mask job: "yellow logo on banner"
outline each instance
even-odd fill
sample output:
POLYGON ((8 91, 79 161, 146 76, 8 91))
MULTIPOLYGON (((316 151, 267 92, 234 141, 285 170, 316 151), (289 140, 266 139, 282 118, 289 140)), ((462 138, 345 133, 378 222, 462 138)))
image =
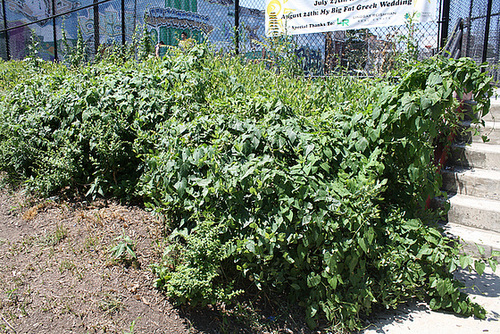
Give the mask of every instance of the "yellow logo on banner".
POLYGON ((283 34, 286 30, 285 23, 286 21, 285 16, 292 12, 296 11, 296 9, 290 8, 285 8, 284 5, 289 0, 272 0, 267 4, 266 11, 266 36, 277 36, 283 34))

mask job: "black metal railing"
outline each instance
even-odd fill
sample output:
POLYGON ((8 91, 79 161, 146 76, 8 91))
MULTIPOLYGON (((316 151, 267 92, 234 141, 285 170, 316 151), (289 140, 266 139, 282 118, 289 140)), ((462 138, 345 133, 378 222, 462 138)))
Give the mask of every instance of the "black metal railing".
POLYGON ((447 42, 441 51, 442 55, 449 58, 460 58, 462 49, 463 37, 463 20, 459 19, 456 23, 447 42))
POLYGON ((488 71, 496 83, 500 78, 499 60, 500 54, 500 1, 492 0, 464 0, 460 1, 451 1, 449 12, 449 21, 456 24, 459 20, 463 20, 463 32, 460 56, 471 57, 479 63, 488 63, 488 71))

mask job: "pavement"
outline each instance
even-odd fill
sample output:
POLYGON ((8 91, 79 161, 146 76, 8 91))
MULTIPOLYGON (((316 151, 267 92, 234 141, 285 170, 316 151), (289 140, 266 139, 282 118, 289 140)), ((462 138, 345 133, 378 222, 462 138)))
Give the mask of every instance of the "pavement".
MULTIPOLYGON (((487 312, 486 319, 482 320, 474 317, 467 317, 459 316, 449 312, 441 311, 432 311, 426 303, 412 301, 401 305, 397 310, 389 310, 374 317, 370 326, 360 334, 402 334, 406 333, 419 334, 477 334, 481 333, 500 334, 500 263, 494 273, 488 265, 482 276, 463 270, 458 271, 455 277, 464 283, 466 287, 464 291, 469 294, 472 300, 483 306, 487 312)), ((480 257, 476 244, 480 244, 484 248, 486 256, 490 256, 493 250, 500 250, 500 233, 451 223, 443 225, 446 235, 459 237, 466 253, 476 257, 480 257)), ((500 261, 500 257, 496 258, 500 261)))
POLYGON ((464 271, 457 272, 456 278, 464 282, 467 286, 466 291, 474 301, 481 305, 486 309, 487 313, 486 319, 482 320, 472 317, 467 318, 443 311, 433 311, 424 303, 411 302, 406 304, 402 304, 397 310, 391 310, 377 316, 369 327, 360 333, 365 334, 398 334, 402 333, 423 334, 477 334, 481 333, 496 334, 500 334, 500 266, 494 273, 489 267, 482 276, 464 271))

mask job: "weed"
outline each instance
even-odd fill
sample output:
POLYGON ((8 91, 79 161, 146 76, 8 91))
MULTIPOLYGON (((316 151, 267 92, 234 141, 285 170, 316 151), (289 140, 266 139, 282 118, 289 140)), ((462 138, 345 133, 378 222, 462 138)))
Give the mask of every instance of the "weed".
POLYGON ((82 269, 79 270, 77 266, 72 262, 68 260, 63 260, 59 266, 59 270, 61 274, 65 272, 65 271, 69 271, 70 272, 77 277, 78 280, 82 280, 84 275, 82 269))
POLYGON ((59 266, 59 270, 61 274, 62 273, 66 271, 72 271, 76 270, 76 265, 72 262, 68 260, 63 260, 59 266))
POLYGON ((39 58, 39 53, 41 49, 41 44, 39 39, 36 33, 36 30, 32 29, 30 29, 31 33, 30 37, 30 41, 28 45, 28 52, 26 60, 30 63, 29 64, 36 68, 40 67, 41 63, 43 63, 42 59, 39 58))
POLYGON ((8 302, 13 305, 15 305, 17 304, 19 300, 19 296, 17 291, 19 287, 17 287, 13 289, 6 292, 8 302))
POLYGON ((116 261, 120 261, 135 260, 137 259, 136 255, 134 251, 135 247, 135 243, 129 236, 125 235, 124 230, 122 235, 113 240, 118 241, 116 245, 110 248, 109 251, 111 258, 116 261))
POLYGON ((13 243, 9 250, 10 251, 12 255, 16 255, 27 250, 32 247, 36 240, 36 236, 27 236, 29 237, 25 237, 19 242, 13 243))
POLYGON ((108 314, 113 314, 118 312, 123 308, 123 304, 121 300, 122 300, 120 296, 117 296, 113 293, 105 293, 103 298, 102 299, 99 303, 99 309, 100 309, 108 314))
POLYGON ((134 334, 134 330, 136 323, 137 320, 141 318, 136 318, 138 319, 133 320, 128 329, 126 330, 124 330, 123 334, 134 334))
POLYGON ((44 244, 48 246, 55 246, 58 244, 68 236, 68 229, 62 225, 57 224, 55 231, 46 235, 41 241, 44 244))
POLYGON ((101 240, 102 239, 97 236, 94 236, 90 235, 86 237, 83 244, 84 249, 88 251, 89 252, 95 252, 97 247, 99 246, 101 240))
POLYGON ((66 36, 66 32, 63 25, 62 32, 62 39, 64 56, 64 60, 70 65, 74 67, 80 66, 86 63, 88 58, 88 51, 86 43, 83 37, 82 31, 80 26, 78 26, 77 35, 75 46, 70 46, 66 36))
POLYGON ((24 285, 26 283, 23 280, 24 273, 18 273, 19 276, 15 276, 12 278, 12 282, 17 286, 20 287, 24 285))

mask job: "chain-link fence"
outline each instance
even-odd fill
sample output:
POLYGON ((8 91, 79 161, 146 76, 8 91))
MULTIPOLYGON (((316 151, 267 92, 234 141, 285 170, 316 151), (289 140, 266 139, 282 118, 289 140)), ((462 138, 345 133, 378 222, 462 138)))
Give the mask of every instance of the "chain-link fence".
MULTIPOLYGON (((0 56, 4 59, 24 59, 31 51, 29 46, 38 40, 38 56, 48 60, 63 59, 69 46, 75 45, 79 29, 90 57, 94 55, 99 45, 123 44, 131 41, 146 28, 154 44, 161 42, 167 45, 178 45, 184 38, 199 42, 208 41, 217 51, 239 53, 250 59, 270 57, 273 41, 265 37, 265 0, 40 0, 36 1, 22 0, 1 0, 0 23, 0 56)), ((479 59, 482 53, 485 27, 487 2, 493 0, 465 0, 452 3, 448 18, 443 16, 442 6, 451 1, 440 0, 436 15, 437 21, 409 25, 297 35, 291 37, 287 40, 293 47, 289 48, 307 75, 326 75, 340 70, 366 75, 376 75, 386 71, 395 65, 402 54, 411 52, 413 57, 426 58, 438 52, 441 43, 443 22, 451 30, 456 19, 463 18, 467 20, 463 49, 468 51, 465 55, 479 59)), ((491 17, 488 50, 488 60, 498 64, 500 2, 495 1, 491 17)))
POLYGON ((500 2, 493 0, 463 0, 459 1, 451 1, 449 14, 450 29, 460 19, 464 20, 464 28, 461 52, 461 56, 471 57, 479 63, 488 62, 489 66, 488 71, 497 83, 500 78, 499 62, 500 50, 500 2))

